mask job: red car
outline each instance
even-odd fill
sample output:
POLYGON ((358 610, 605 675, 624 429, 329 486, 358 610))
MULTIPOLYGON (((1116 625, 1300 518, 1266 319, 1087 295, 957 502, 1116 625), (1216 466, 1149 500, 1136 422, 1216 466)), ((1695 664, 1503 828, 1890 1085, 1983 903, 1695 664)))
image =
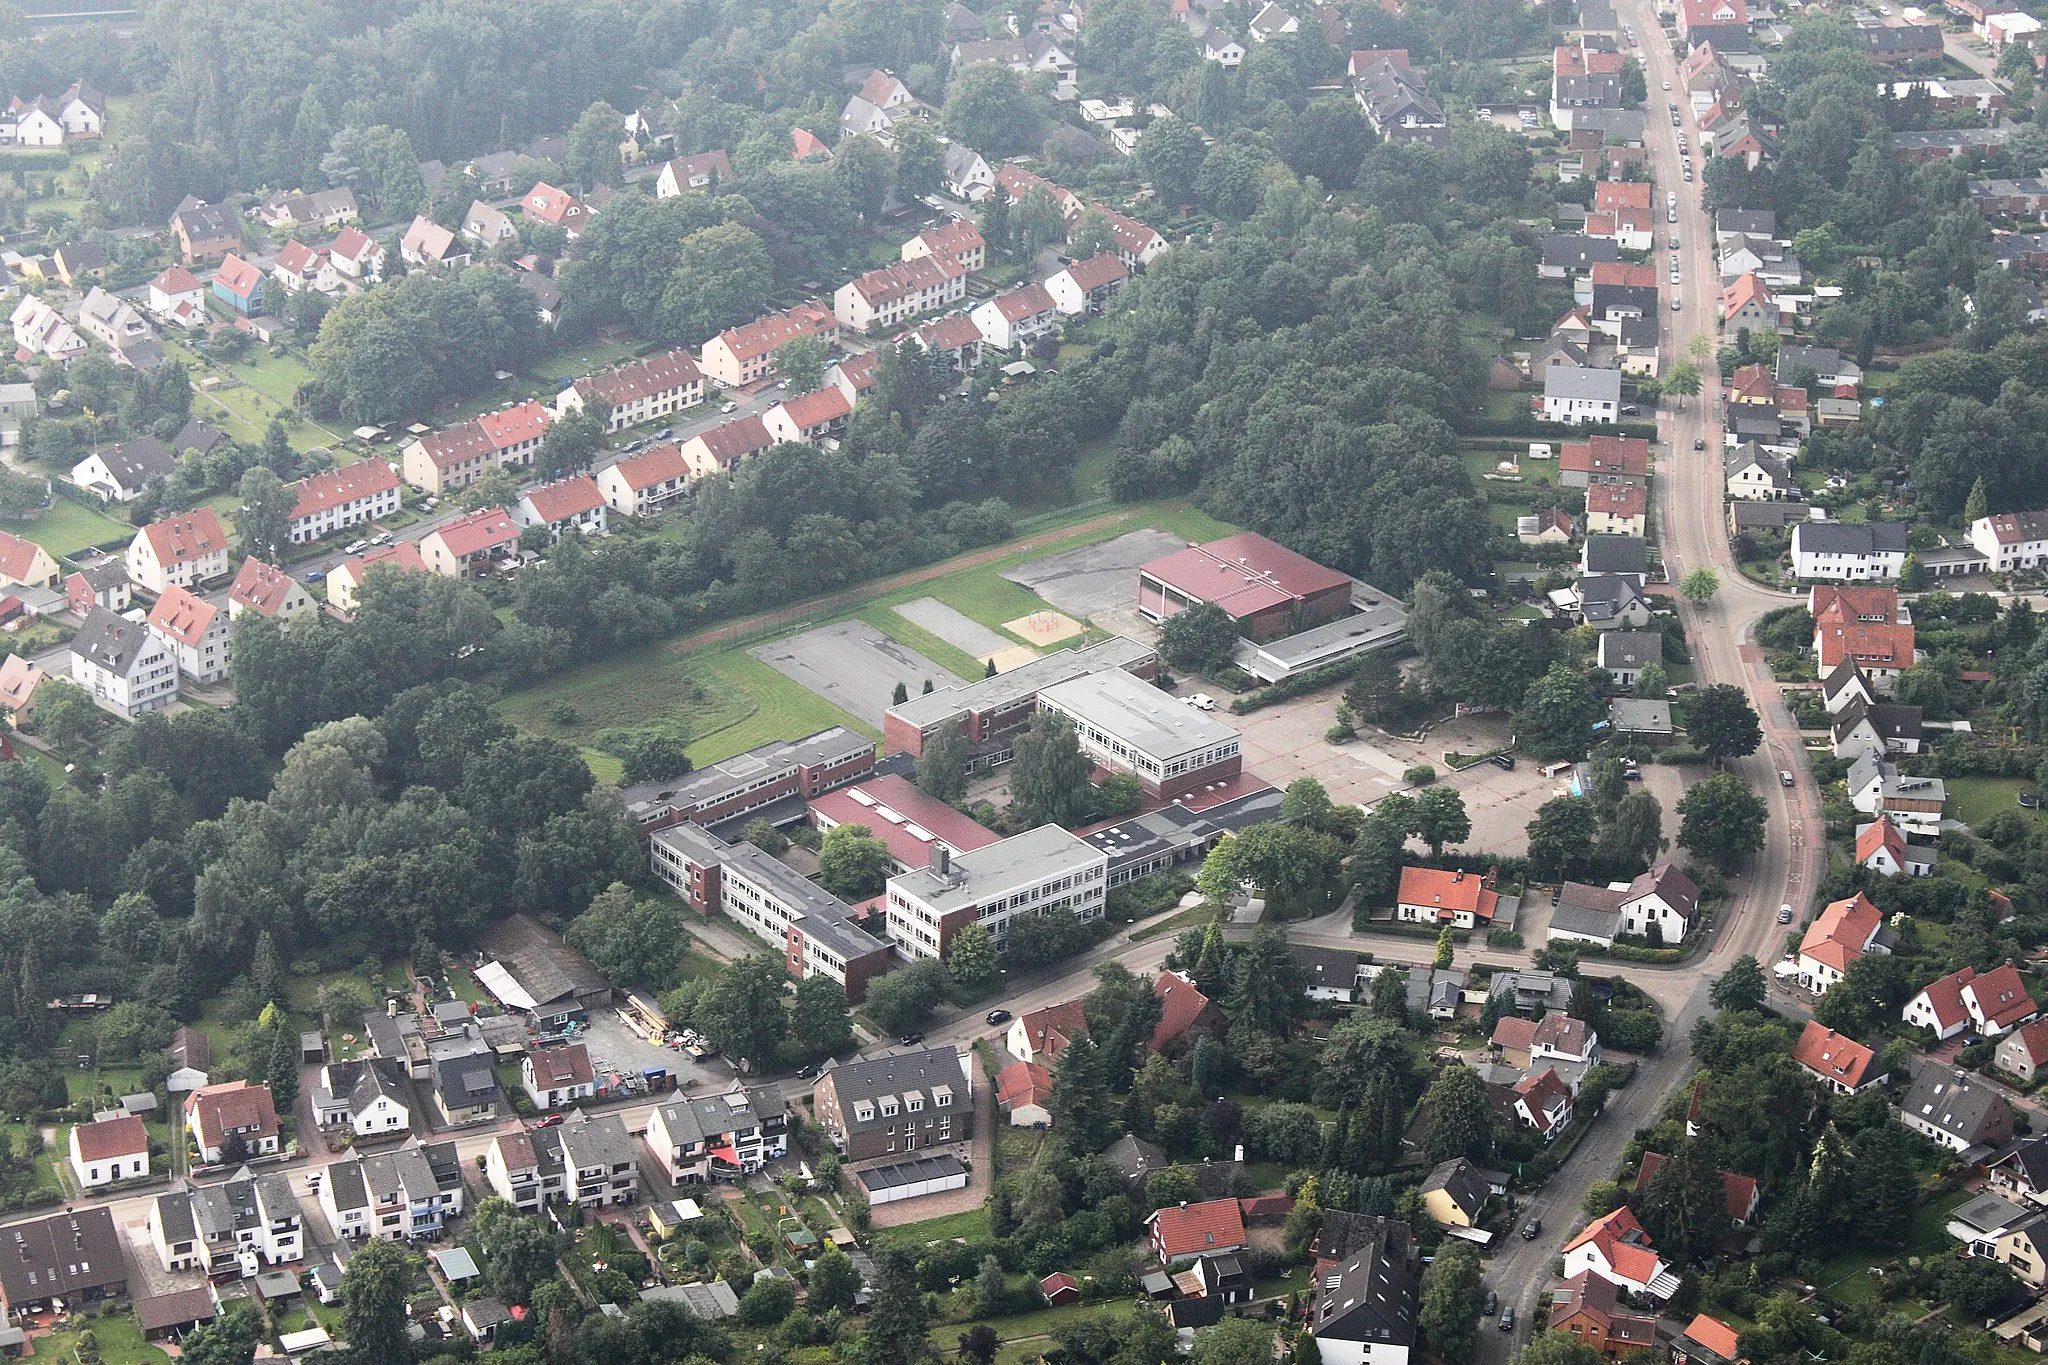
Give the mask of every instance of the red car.
POLYGON ((557 1113, 551 1113, 541 1118, 535 1126, 542 1129, 560 1125, 564 1120, 564 1115, 557 1113))

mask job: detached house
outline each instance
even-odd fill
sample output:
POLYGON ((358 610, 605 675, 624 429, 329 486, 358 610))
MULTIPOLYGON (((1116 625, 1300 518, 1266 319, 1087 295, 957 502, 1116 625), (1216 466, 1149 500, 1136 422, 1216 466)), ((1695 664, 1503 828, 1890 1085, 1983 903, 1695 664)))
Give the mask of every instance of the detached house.
POLYGON ((525 492, 511 510, 512 520, 522 528, 545 527, 552 541, 559 541, 564 532, 573 529, 587 538, 606 534, 607 502, 596 480, 587 474, 578 474, 525 492))
POLYGON ((409 541, 398 541, 386 546, 377 547, 344 562, 327 575, 326 592, 329 605, 343 614, 353 613, 364 581, 373 570, 389 573, 429 572, 416 544, 409 541))
POLYGON ((177 696, 179 671, 172 649, 143 622, 130 620, 102 606, 94 606, 71 642, 70 679, 87 691, 100 706, 126 719, 166 708, 177 696))
POLYGON ((76 358, 87 350, 89 344, 58 311, 33 294, 24 294, 9 317, 19 359, 31 360, 40 357, 63 363, 76 358))
POLYGON ((460 270, 470 265, 470 253, 459 248, 457 235, 423 215, 418 215, 400 239, 400 255, 403 262, 413 269, 444 267, 460 270))
POLYGON ((1553 1141, 1570 1126, 1574 1113, 1572 1089, 1553 1068, 1546 1067, 1524 1078, 1512 1087, 1514 1115, 1519 1123, 1531 1129, 1545 1142, 1553 1141))
POLYGON ((1928 876, 1932 874, 1934 862, 1931 852, 1922 845, 1909 842, 1902 831, 1889 815, 1880 815, 1875 822, 1858 825, 1853 854, 1855 863, 1886 877, 1907 876, 1928 876))
POLYGON ((560 392, 555 405, 556 416, 564 417, 598 400, 609 405, 608 434, 674 416, 704 401, 704 378, 692 355, 679 349, 580 379, 560 392))
POLYGON ((1832 718, 1832 747, 1836 757, 1852 761, 1867 754, 1881 757, 1919 752, 1922 746, 1923 728, 1921 707, 1853 700, 1832 718))
POLYGON ((1819 996, 1840 980, 1849 963, 1868 952, 1889 952, 1880 939, 1883 932, 1883 913, 1860 891, 1854 896, 1828 904, 1808 927, 1802 940, 1797 957, 1799 984, 1819 996))
POLYGON ((515 553, 521 528, 502 507, 480 509, 432 531, 419 542, 419 556, 428 569, 445 577, 464 579, 483 577, 489 573, 493 559, 501 553, 515 553))
POLYGON ((1900 673, 1914 664, 1917 658, 1914 628, 1894 589, 1886 587, 1855 588, 1820 585, 1809 592, 1809 611, 1814 620, 1816 662, 1830 714, 1839 714, 1859 692, 1868 705, 1878 696, 1890 694, 1900 673))
POLYGON ((1548 1330, 1567 1333, 1611 1362, 1626 1354, 1656 1349, 1656 1317, 1629 1313, 1620 1308, 1614 1282, 1584 1270, 1549 1292, 1548 1330))
POLYGON ((231 252, 217 269, 212 285, 212 294, 240 316, 252 317, 263 312, 263 271, 252 263, 231 252))
POLYGON ((215 512, 208 506, 144 526, 129 546, 125 558, 130 580, 148 592, 161 593, 170 586, 189 588, 226 576, 228 540, 215 512))
POLYGON ((1545 369, 1541 412, 1543 420, 1568 425, 1611 423, 1618 420, 1621 401, 1621 376, 1619 371, 1586 369, 1556 366, 1545 369))
POLYGON ((543 1111, 565 1108, 582 1099, 594 1096, 596 1091, 595 1073, 585 1045, 573 1044, 531 1050, 521 1059, 522 1086, 536 1108, 543 1111))
POLYGON ((56 588, 60 574, 58 564, 43 547, 38 544, 0 531, 0 586, 56 588))
POLYGON ((595 480, 604 499, 614 513, 627 516, 647 516, 663 510, 688 489, 692 476, 691 465, 677 445, 670 443, 657 446, 621 460, 599 472, 595 480))
POLYGON ((1888 1079, 1871 1049, 1814 1021, 1808 1021, 1794 1049, 1793 1059, 1805 1070, 1833 1091, 1847 1095, 1857 1094, 1888 1079))
POLYGON ((287 230, 302 227, 336 228, 359 217, 358 205, 350 187, 342 187, 310 193, 277 193, 264 200, 257 213, 267 226, 287 230))
POLYGON ((674 159, 665 164, 655 181, 655 196, 660 199, 673 198, 691 190, 712 191, 720 182, 728 182, 734 177, 728 153, 722 149, 674 159))
POLYGON ((82 1190, 94 1190, 125 1180, 142 1178, 149 1174, 149 1140, 142 1118, 134 1114, 75 1125, 68 1136, 69 1162, 74 1178, 82 1190))
POLYGON ((1657 1299, 1668 1299, 1679 1289, 1679 1279, 1655 1253, 1649 1236, 1628 1208, 1622 1207, 1596 1220, 1565 1245, 1564 1254, 1564 1274, 1569 1277, 1588 1272, 1622 1289, 1657 1299))
POLYGON ((309 1094, 316 1124, 323 1129, 347 1127, 358 1138, 371 1138, 409 1132, 413 1098, 404 1060, 373 1057, 358 1061, 330 1062, 321 1068, 319 1081, 309 1094))
POLYGON ((304 544, 395 514, 401 506, 400 479, 386 460, 374 457, 307 477, 296 485, 297 499, 289 521, 291 543, 304 544))
POLYGON ((941 181, 947 193, 957 199, 977 203, 989 198, 995 191, 995 176, 987 161, 977 152, 957 142, 949 142, 945 148, 941 168, 941 181))
POLYGON ((1442 923, 1466 930, 1491 924, 1499 898, 1493 888, 1494 876, 1418 867, 1404 867, 1400 879, 1395 916, 1400 921, 1434 925, 1442 923))
POLYGON ((1912 1084, 1898 1107, 1898 1117, 1906 1127, 1929 1138, 1939 1146, 1959 1154, 1976 1151, 1979 1156, 2010 1141, 2013 1134, 2014 1115, 2004 1099, 1986 1083, 1968 1073, 1932 1062, 1915 1066, 1912 1084))
POLYGON ((330 293, 339 288, 339 280, 325 247, 315 248, 290 239, 279 250, 271 272, 281 288, 288 294, 310 290, 321 293, 330 293))
POLYGON ((1006 351, 1026 348, 1039 339, 1056 331, 1060 315, 1052 296, 1044 285, 1036 283, 1005 292, 975 307, 970 314, 981 333, 985 345, 1006 351))
MULTIPOLYGON (((2028 1082, 2048 1071, 2048 1020, 2038 1019, 2015 1029, 1998 1044, 1994 1060, 1997 1068, 2028 1082)), ((2044 1184, 2043 1190, 2048 1192, 2048 1184, 2044 1184)))
POLYGON ((1745 442, 1728 450, 1724 460, 1724 482, 1726 494, 1729 498, 1756 501, 1780 500, 1801 495, 1804 491, 1793 476, 1789 459, 1754 442, 1745 442))
POLYGON ((249 611, 280 622, 317 610, 317 605, 308 589, 290 573, 252 557, 245 558, 229 591, 229 617, 231 622, 249 611))
POLYGON ((353 225, 342 228, 328 247, 329 258, 336 272, 358 287, 382 282, 386 256, 385 248, 374 239, 353 225))
POLYGON ((174 211, 170 220, 170 227, 179 244, 182 262, 186 266, 220 258, 231 252, 240 251, 241 243, 237 218, 228 210, 188 196, 174 211))
POLYGON ((1087 1031, 1081 1001, 1073 1000, 1027 1012, 1012 1022, 1006 1036, 1007 1050, 1021 1062, 1054 1065, 1059 1055, 1072 1040, 1087 1031))
POLYGON ((280 1151, 280 1129, 269 1086, 237 1081, 203 1087, 190 1092, 185 1103, 185 1127, 190 1141, 203 1164, 220 1163, 236 1139, 250 1156, 273 1155, 280 1151))
POLYGON ((151 281, 148 287, 147 306, 150 312, 167 323, 186 329, 198 328, 206 324, 205 287, 184 266, 172 266, 163 271, 151 281))
POLYGON ((516 241, 518 234, 516 226, 508 215, 482 200, 477 200, 471 204, 464 217, 460 234, 488 251, 504 242, 516 241))
POLYGON ((1250 1248, 1238 1201, 1230 1198, 1163 1208, 1155 1211, 1146 1220, 1152 1247, 1162 1266, 1207 1255, 1241 1252, 1250 1248))
POLYGON ((1969 966, 1932 982, 1909 1001, 1901 1014, 1907 1026, 1931 1029, 1943 1041, 1970 1030, 1985 1038, 1999 1037, 2033 1018, 2039 1012, 2015 966, 2009 962, 1981 975, 1969 966))
POLYGON ((96 285, 86 295, 80 306, 78 325, 80 330, 118 353, 137 342, 153 339, 154 333, 149 324, 135 308, 119 298, 96 285))
POLYGON ((149 628, 173 650, 180 672, 202 684, 217 680, 227 673, 230 614, 209 601, 173 584, 164 588, 148 617, 149 628))
POLYGON ((545 182, 537 182, 520 200, 522 215, 531 220, 562 229, 570 241, 578 239, 587 226, 592 212, 582 200, 545 182))

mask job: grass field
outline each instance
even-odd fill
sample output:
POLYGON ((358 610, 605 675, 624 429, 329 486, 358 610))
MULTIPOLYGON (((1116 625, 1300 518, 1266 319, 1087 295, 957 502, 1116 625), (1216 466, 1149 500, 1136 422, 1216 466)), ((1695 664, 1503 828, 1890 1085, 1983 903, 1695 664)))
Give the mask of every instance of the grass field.
POLYGON ((1983 777, 1958 777, 1945 780, 1949 799, 1944 814, 1974 826, 2003 811, 2012 811, 2036 820, 2041 818, 2039 811, 2027 811, 2018 805, 2016 798, 2019 791, 2032 789, 2033 784, 2025 780, 1983 777))
POLYGON ((133 538, 134 527, 69 499, 59 498, 43 516, 31 522, 0 522, 0 529, 37 543, 54 556, 67 557, 92 546, 133 538))
POLYGON ((1819 1286, 1845 1302, 1871 1302, 1877 1297, 1877 1285, 1868 1272, 1872 1266, 1907 1257, 1927 1257, 1938 1254, 1952 1244, 1943 1228, 1953 1210, 1973 1196, 1970 1190, 1957 1190, 1925 1204, 1915 1213, 1908 1244, 1902 1252, 1854 1252, 1835 1257, 1822 1268, 1817 1280, 1819 1286))
MULTIPOLYGON (((878 1229, 876 1235, 883 1241, 918 1244, 957 1238, 970 1239, 990 1236, 989 1210, 985 1206, 888 1229, 878 1229)), ((1017 1319, 1007 1318, 999 1321, 1006 1324, 1017 1319)))
MULTIPOLYGON (((107 1365, 169 1365, 171 1357, 145 1339, 138 1321, 131 1311, 92 1319, 90 1327, 101 1360, 107 1365)), ((69 1329, 35 1338, 35 1359, 62 1362, 80 1359, 77 1352, 84 1329, 69 1329)))

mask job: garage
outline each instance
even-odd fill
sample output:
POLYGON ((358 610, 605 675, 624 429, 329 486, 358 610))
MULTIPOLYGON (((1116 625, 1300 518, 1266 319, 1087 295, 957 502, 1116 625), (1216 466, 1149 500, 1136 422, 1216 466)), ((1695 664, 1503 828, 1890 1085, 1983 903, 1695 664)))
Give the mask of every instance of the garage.
POLYGON ((875 1167, 856 1173, 868 1194, 870 1206, 965 1188, 968 1182, 968 1171, 955 1156, 939 1155, 875 1167))

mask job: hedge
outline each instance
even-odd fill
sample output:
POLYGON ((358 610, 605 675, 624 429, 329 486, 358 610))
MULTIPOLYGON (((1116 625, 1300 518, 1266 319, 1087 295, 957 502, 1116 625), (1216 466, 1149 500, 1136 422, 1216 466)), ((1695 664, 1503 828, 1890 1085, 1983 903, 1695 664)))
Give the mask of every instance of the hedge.
POLYGON ((1237 698, 1229 705, 1232 713, 1241 715, 1313 692, 1351 677, 1356 671, 1360 661, 1354 658, 1293 675, 1258 691, 1237 698))
POLYGON ((71 158, 68 152, 61 150, 38 150, 34 151, 12 151, 0 154, 0 172, 15 172, 53 170, 67 170, 71 164, 71 158))

